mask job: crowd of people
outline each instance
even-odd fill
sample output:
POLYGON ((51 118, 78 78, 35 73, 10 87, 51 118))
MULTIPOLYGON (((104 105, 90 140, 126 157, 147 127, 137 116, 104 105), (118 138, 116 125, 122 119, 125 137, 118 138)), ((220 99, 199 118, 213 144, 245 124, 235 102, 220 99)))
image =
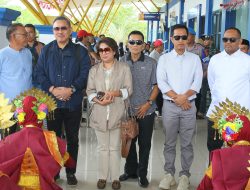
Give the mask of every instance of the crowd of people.
MULTIPOLYGON (((196 119, 204 119, 207 115, 207 146, 209 153, 209 159, 213 165, 213 170, 217 166, 216 155, 224 153, 222 148, 224 141, 229 142, 228 138, 221 138, 229 129, 234 131, 235 127, 225 130, 228 124, 219 129, 214 119, 218 106, 227 99, 240 105, 243 111, 250 108, 250 72, 249 41, 241 38, 241 31, 234 27, 226 29, 223 35, 224 50, 220 52, 215 48, 212 35, 205 35, 201 37, 203 44, 194 42, 196 34, 193 29, 181 24, 174 25, 171 30, 171 41, 174 49, 164 54, 164 42, 159 38, 151 44, 145 42, 143 32, 135 30, 130 32, 127 38, 127 49, 124 49, 123 44, 103 35, 96 41, 93 35, 84 30, 79 30, 74 44, 71 36, 72 30, 69 20, 62 16, 58 16, 53 22, 53 31, 55 40, 46 45, 41 42, 37 41, 35 27, 31 24, 23 25, 19 23, 9 25, 5 34, 10 44, 0 51, 0 92, 18 107, 15 116, 19 122, 11 126, 9 130, 1 133, 4 139, 0 141, 0 184, 5 185, 4 181, 9 181, 14 184, 13 189, 23 188, 32 189, 60 189, 55 183, 60 177, 60 167, 56 167, 57 159, 68 155, 61 166, 65 163, 67 181, 68 185, 77 185, 76 171, 79 145, 79 130, 82 113, 82 103, 84 94, 88 95, 88 100, 91 106, 90 116, 90 126, 94 129, 97 139, 98 170, 97 175, 97 189, 104 189, 108 181, 112 180, 112 189, 117 190, 121 188, 121 182, 134 178, 138 179, 138 185, 146 189, 149 184, 147 177, 149 159, 154 123, 154 119, 156 114, 162 117, 165 138, 163 154, 166 162, 163 167, 165 174, 159 184, 159 189, 169 189, 176 184, 175 173, 176 144, 178 135, 180 139, 181 165, 177 190, 187 190, 190 185, 190 169, 194 156, 192 141, 195 131, 196 119), (124 168, 124 173, 120 176, 121 148, 121 123, 128 104, 130 108, 129 115, 135 117, 139 127, 139 134, 132 140, 124 168), (53 97, 56 105, 51 119, 45 120, 46 112, 41 113, 38 108, 44 101, 34 96, 27 96, 17 99, 18 95, 33 87, 40 89, 53 97), (7 149, 17 148, 18 141, 28 142, 20 150, 22 156, 18 158, 21 164, 15 166, 16 173, 8 162, 13 158, 13 154, 3 156, 7 149), (36 178, 36 187, 32 187, 32 183, 25 183, 21 179, 28 178, 22 172, 25 158, 30 159, 36 172, 28 175, 36 178), (54 144, 46 153, 53 162, 51 167, 44 167, 39 163, 44 163, 47 157, 40 157, 46 146, 51 147, 49 137, 54 137, 54 144), (40 129, 44 121, 51 134, 40 129), (67 146, 60 140, 65 132, 67 146), (34 143, 40 139, 47 144, 34 143), (7 142, 15 139, 15 144, 7 142), (31 146, 30 140, 34 141, 31 146), (67 164, 68 159, 71 164, 67 164), (6 176, 8 180, 3 180, 6 176)), ((227 189, 227 181, 218 185, 218 179, 210 173, 211 166, 198 189, 227 189)), ((239 116, 241 112, 233 113, 232 123, 237 123, 237 137, 250 131, 249 121, 246 117, 239 116)), ((250 139, 246 138, 239 139, 235 138, 231 145, 243 139, 249 143, 250 139)), ((250 172, 240 173, 245 178, 250 178, 250 172)), ((247 187, 247 180, 244 180, 241 187, 247 187)), ((249 154, 245 149, 240 154, 249 154)), ((235 110, 231 105, 227 105, 231 110, 235 110)), ((238 148, 234 148, 232 152, 237 152, 238 148)), ((243 148, 248 149, 247 143, 243 148)), ((222 159, 228 159, 225 155, 222 159)))

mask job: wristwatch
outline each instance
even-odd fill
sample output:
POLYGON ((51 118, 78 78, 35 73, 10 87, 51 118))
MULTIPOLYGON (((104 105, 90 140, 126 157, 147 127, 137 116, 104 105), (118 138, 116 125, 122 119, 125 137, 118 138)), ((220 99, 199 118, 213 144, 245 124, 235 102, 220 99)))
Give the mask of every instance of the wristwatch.
POLYGON ((146 101, 150 104, 151 107, 153 103, 153 101, 149 99, 149 100, 146 101))
POLYGON ((72 85, 71 84, 72 93, 75 93, 76 92, 76 88, 72 85))

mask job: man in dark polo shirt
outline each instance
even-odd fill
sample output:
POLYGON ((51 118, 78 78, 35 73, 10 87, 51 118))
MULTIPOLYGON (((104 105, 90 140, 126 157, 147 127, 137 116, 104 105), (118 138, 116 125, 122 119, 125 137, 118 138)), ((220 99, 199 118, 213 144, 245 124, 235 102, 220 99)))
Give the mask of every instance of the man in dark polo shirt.
POLYGON ((120 59, 128 64, 129 64, 131 70, 133 82, 133 93, 130 98, 130 102, 132 109, 132 113, 137 117, 137 121, 139 125, 139 135, 133 139, 131 145, 129 154, 126 161, 124 172, 120 177, 120 181, 124 181, 130 178, 135 178, 139 177, 138 182, 140 186, 146 188, 149 183, 147 179, 147 174, 148 162, 151 145, 151 140, 153 129, 154 120, 156 107, 155 100, 158 94, 158 89, 156 77, 156 67, 157 65, 155 60, 143 54, 144 46, 144 35, 139 31, 132 31, 128 37, 128 47, 131 52, 120 59), (139 153, 139 161, 137 160, 136 143, 138 137, 139 153))

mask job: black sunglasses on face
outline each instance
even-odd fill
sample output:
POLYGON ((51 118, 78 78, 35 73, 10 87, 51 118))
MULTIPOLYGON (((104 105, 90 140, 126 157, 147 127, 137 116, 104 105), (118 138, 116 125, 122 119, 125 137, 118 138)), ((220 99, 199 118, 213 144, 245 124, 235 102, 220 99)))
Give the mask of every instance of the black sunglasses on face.
POLYGON ((229 43, 234 43, 239 39, 237 38, 229 38, 223 37, 222 39, 224 43, 231 42, 229 43))
POLYGON ((208 40, 212 39, 211 38, 210 36, 202 36, 201 38, 203 41, 208 40))
POLYGON ((109 53, 111 50, 111 48, 107 47, 105 48, 99 48, 98 51, 100 53, 104 53, 102 52, 106 53, 109 53))
POLYGON ((181 40, 179 39, 186 40, 187 40, 188 36, 187 35, 183 35, 181 36, 177 35, 172 37, 177 41, 181 40))
POLYGON ((54 27, 53 30, 56 31, 61 31, 59 30, 64 31, 68 29, 69 28, 65 26, 61 26, 63 27, 54 27))
POLYGON ((132 45, 142 45, 144 42, 140 40, 129 40, 129 44, 132 45))

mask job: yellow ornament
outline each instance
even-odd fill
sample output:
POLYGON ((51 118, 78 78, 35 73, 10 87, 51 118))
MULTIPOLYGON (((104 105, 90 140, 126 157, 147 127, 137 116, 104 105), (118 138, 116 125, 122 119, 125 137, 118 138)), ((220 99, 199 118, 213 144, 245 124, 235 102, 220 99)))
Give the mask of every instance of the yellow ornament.
POLYGON ((45 112, 41 112, 39 111, 37 115, 38 120, 44 120, 46 117, 46 113, 45 112))
POLYGON ((23 111, 22 113, 19 113, 17 117, 19 122, 24 122, 25 118, 25 114, 26 115, 23 111))

